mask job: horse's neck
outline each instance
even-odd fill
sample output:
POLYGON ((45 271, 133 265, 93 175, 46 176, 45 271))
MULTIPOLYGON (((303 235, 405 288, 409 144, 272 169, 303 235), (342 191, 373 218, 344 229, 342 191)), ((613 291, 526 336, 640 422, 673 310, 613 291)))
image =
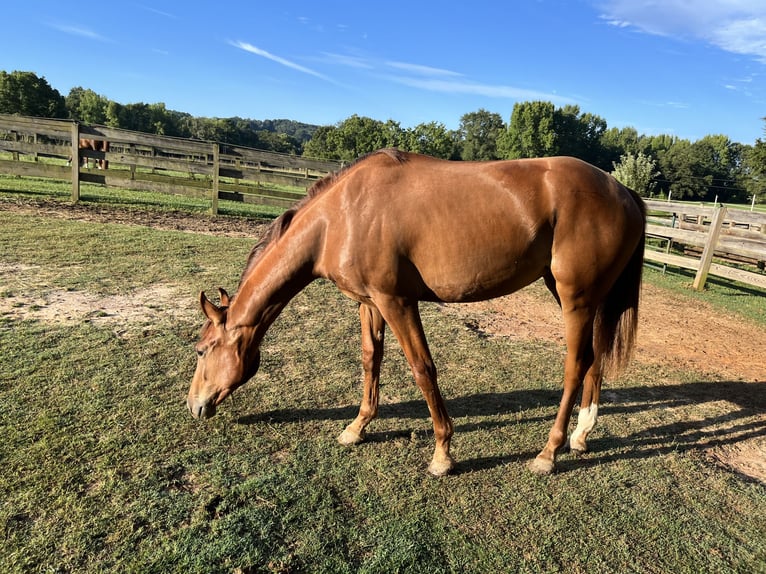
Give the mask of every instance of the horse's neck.
POLYGON ((268 245, 255 263, 242 279, 239 289, 228 310, 228 321, 230 325, 257 326, 262 335, 292 298, 296 295, 314 279, 313 273, 315 234, 295 233, 288 231, 285 236, 268 245))

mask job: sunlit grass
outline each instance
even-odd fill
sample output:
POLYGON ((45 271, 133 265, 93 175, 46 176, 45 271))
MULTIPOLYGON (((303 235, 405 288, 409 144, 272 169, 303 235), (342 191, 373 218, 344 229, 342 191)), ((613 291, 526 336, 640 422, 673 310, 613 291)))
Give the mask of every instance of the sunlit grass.
MULTIPOLYGON (((194 366, 193 346, 202 319, 173 320, 162 314, 119 327, 82 322, 54 325, 0 315, 0 493, 0 525, 4 534, 0 563, 7 572, 577 572, 759 572, 766 562, 766 489, 708 463, 704 449, 765 430, 758 414, 764 399, 745 383, 710 382, 697 373, 635 364, 605 391, 602 417, 585 458, 562 454, 559 473, 543 479, 528 473, 526 464, 544 444, 559 401, 562 351, 556 344, 482 337, 434 305, 423 305, 424 322, 456 431, 452 449, 459 463, 455 475, 437 481, 425 473, 434 446, 427 410, 392 334, 388 335, 382 377, 380 417, 370 426, 368 442, 353 449, 342 448, 334 439, 355 414, 361 396, 357 307, 327 282, 315 282, 289 304, 264 341, 261 371, 207 422, 192 421, 183 403, 194 366)), ((254 239, 227 238, 58 219, 0 210, 0 266, 25 268, 18 286, 9 274, 0 285, 0 298, 58 290, 127 294, 159 284, 179 285, 178 298, 156 301, 157 307, 189 306, 199 289, 235 285, 254 239)), ((646 280, 656 284, 675 281, 650 271, 646 280)), ((677 287, 691 301, 713 297, 711 292, 694 295, 677 287)), ((745 292, 738 301, 760 298, 745 292)))
MULTIPOLYGON (((139 209, 148 209, 160 211, 179 211, 196 214, 208 214, 211 209, 211 202, 209 198, 194 197, 182 194, 172 194, 120 189, 96 184, 80 183, 80 204, 100 206, 106 205, 139 209)), ((0 192, 6 200, 14 198, 47 200, 71 202, 71 183, 43 178, 26 177, 22 178, 4 175, 0 175, 0 192)), ((284 210, 275 207, 219 200, 219 214, 223 216, 258 218, 274 218, 284 210)))

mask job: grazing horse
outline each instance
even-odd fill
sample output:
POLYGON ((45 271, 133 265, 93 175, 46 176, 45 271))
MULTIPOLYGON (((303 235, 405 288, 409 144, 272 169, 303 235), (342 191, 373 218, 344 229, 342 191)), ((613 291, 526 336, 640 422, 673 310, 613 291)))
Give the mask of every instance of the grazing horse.
POLYGON ((542 277, 561 308, 565 325, 566 349, 563 396, 546 445, 529 467, 540 475, 554 471, 556 454, 565 446, 568 425, 578 392, 583 388, 577 427, 569 442, 573 451, 586 451, 586 436, 595 425, 603 371, 625 365, 634 342, 642 271, 646 214, 643 200, 608 174, 580 160, 565 157, 486 162, 452 162, 394 150, 380 150, 315 183, 304 200, 278 218, 251 254, 235 297, 222 290, 220 307, 200 293, 200 304, 207 319, 196 347, 197 363, 186 404, 194 418, 213 417, 220 402, 257 373, 264 334, 290 300, 316 278, 328 278, 347 296, 359 302, 362 334, 363 397, 357 418, 338 437, 347 446, 363 442, 366 428, 378 411, 378 387, 386 323, 397 338, 434 421, 435 451, 429 470, 436 477, 449 473, 455 463, 449 452, 453 426, 437 384, 437 373, 425 337, 418 308, 419 301, 452 302, 479 301, 512 293, 542 277))
MULTIPOLYGON (((79 139, 79 149, 88 149, 105 153, 109 151, 109 142, 105 140, 85 139, 79 139)), ((104 159, 95 160, 98 169, 108 169, 108 160, 104 159)), ((84 167, 89 168, 89 158, 83 155, 81 165, 84 167)))

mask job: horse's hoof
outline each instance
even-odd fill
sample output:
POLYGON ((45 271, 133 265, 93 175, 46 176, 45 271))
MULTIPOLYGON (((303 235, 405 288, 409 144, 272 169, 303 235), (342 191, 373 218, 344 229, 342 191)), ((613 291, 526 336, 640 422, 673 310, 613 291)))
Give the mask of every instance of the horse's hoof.
POLYGON ((359 444, 363 442, 365 438, 363 430, 361 434, 347 427, 339 436, 337 440, 341 444, 345 446, 354 446, 359 444))
POLYGON ((435 477, 442 477, 447 475, 453 470, 455 465, 455 461, 450 456, 445 459, 438 460, 433 459, 428 468, 428 473, 435 477))
POLYGON ((535 474, 542 476, 546 476, 552 474, 555 469, 555 465, 553 461, 538 456, 530 462, 528 466, 529 470, 535 474))
POLYGON ((577 456, 579 456, 589 451, 586 442, 582 437, 575 437, 576 432, 571 439, 567 442, 566 446, 566 450, 577 456))

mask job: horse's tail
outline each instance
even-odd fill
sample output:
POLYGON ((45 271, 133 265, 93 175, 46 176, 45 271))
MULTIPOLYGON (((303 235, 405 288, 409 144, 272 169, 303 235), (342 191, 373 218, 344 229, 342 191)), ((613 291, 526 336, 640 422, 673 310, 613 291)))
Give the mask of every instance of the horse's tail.
POLYGON ((597 311, 594 328, 594 348, 601 354, 604 371, 617 372, 626 366, 635 344, 638 324, 638 311, 642 279, 645 240, 646 208, 642 199, 633 191, 629 190, 640 211, 642 219, 641 236, 627 264, 611 288, 606 298, 597 311))

